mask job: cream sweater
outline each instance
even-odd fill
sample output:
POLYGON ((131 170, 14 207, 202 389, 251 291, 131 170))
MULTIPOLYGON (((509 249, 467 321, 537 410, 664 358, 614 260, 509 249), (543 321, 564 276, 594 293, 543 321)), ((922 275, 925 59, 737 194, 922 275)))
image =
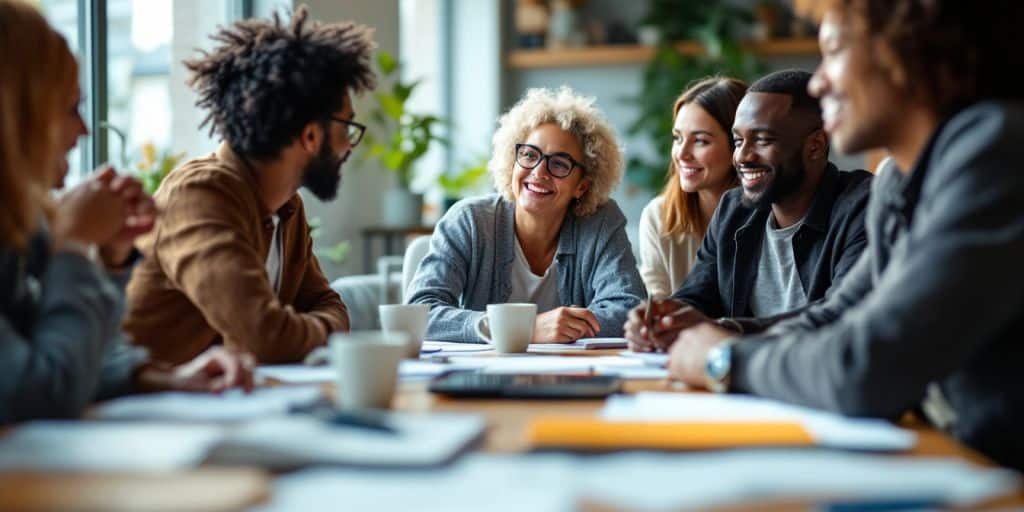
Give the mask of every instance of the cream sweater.
POLYGON ((670 295, 680 287, 696 260, 696 256, 701 240, 694 235, 684 235, 680 237, 669 237, 663 234, 662 223, 662 210, 664 201, 662 196, 657 196, 643 209, 639 227, 639 240, 640 273, 649 296, 653 298, 662 298, 670 295))

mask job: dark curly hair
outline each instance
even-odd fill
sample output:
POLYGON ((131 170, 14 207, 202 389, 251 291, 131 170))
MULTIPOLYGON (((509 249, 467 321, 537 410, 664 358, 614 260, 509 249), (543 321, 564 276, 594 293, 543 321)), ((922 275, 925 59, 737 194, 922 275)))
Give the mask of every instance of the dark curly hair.
POLYGON ((940 112, 949 113, 982 99, 1021 99, 1024 95, 1015 75, 1024 65, 1019 32, 1024 24, 1024 3, 1017 0, 987 0, 971 2, 964 0, 797 0, 797 7, 800 13, 819 19, 828 11, 840 13, 852 28, 881 42, 877 58, 878 64, 895 78, 896 84, 913 94, 922 96, 940 112))
POLYGON ((213 50, 184 63, 191 74, 188 84, 200 95, 196 105, 209 111, 200 128, 209 124, 211 135, 216 132, 239 154, 258 160, 276 158, 282 149, 294 140, 306 124, 313 121, 325 122, 330 114, 342 109, 345 93, 360 93, 376 86, 376 78, 370 66, 370 55, 375 46, 372 40, 372 29, 349 22, 322 25, 315 21, 307 23, 308 9, 301 5, 291 17, 290 23, 285 25, 276 12, 271 20, 245 19, 219 31, 210 37, 221 44, 213 50))

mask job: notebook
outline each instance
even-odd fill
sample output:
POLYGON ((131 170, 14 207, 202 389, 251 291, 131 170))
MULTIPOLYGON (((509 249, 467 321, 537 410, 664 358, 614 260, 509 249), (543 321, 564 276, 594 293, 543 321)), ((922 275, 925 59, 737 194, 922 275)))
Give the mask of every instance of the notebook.
POLYGON ((626 338, 606 337, 600 338, 582 338, 572 343, 533 343, 529 345, 528 352, 555 352, 572 351, 627 348, 628 344, 626 338))

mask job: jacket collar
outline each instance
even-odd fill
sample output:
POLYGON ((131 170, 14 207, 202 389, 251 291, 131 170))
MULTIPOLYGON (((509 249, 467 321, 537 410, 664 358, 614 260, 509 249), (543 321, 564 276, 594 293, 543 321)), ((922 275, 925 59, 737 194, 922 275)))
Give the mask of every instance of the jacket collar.
MULTIPOLYGON (((497 217, 498 223, 496 231, 498 239, 498 245, 505 256, 503 262, 510 263, 515 259, 515 206, 503 197, 499 197, 497 207, 497 217)), ((555 256, 556 262, 561 255, 576 254, 576 216, 570 211, 566 215, 559 232, 559 238, 555 256)))
POLYGON ((251 164, 247 159, 231 148, 227 142, 222 142, 215 153, 217 160, 222 163, 223 167, 249 185, 256 198, 262 221, 264 225, 272 225, 271 217, 276 213, 282 223, 292 216, 297 209, 300 200, 298 194, 294 194, 284 205, 275 212, 270 212, 263 202, 261 198, 255 171, 251 164))
POLYGON ((836 191, 838 184, 839 171, 833 163, 828 162, 823 172, 816 192, 810 208, 804 218, 803 225, 821 232, 827 232, 832 211, 835 204, 836 191))

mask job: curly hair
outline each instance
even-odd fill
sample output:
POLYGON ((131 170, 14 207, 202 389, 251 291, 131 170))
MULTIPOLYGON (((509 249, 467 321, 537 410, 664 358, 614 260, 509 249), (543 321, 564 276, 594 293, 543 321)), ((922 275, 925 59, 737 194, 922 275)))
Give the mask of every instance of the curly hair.
POLYGON ((553 123, 574 136, 582 149, 586 176, 591 179, 591 184, 582 197, 576 202, 573 212, 578 216, 591 215, 600 206, 607 202, 612 191, 621 181, 623 173, 623 150, 605 116, 594 106, 595 98, 578 95, 566 85, 555 91, 543 88, 529 89, 521 100, 499 119, 499 126, 492 139, 493 153, 488 166, 493 178, 496 189, 509 201, 513 201, 512 171, 515 164, 514 145, 523 142, 534 129, 544 124, 553 123))
POLYGON ((830 0, 823 2, 815 0, 801 0, 796 3, 799 13, 820 20, 826 12, 836 12, 848 20, 848 26, 880 43, 876 48, 878 66, 889 72, 895 85, 923 98, 940 112, 948 114, 981 99, 1021 99, 1023 90, 1014 78, 1015 74, 1024 64, 1017 34, 1024 22, 1024 4, 1018 0, 988 0, 980 2, 969 2, 962 0, 830 0))
POLYGON ((315 21, 307 23, 308 9, 300 5, 286 26, 276 12, 272 20, 252 19, 242 20, 210 37, 221 44, 210 53, 203 51, 201 57, 184 62, 191 75, 188 82, 199 94, 196 105, 209 111, 200 127, 210 124, 210 134, 217 133, 238 153, 256 159, 271 159, 296 138, 307 123, 314 121, 325 122, 330 114, 342 109, 345 93, 358 93, 375 88, 376 78, 370 66, 370 55, 375 46, 372 40, 372 29, 349 22, 322 25, 315 21))

